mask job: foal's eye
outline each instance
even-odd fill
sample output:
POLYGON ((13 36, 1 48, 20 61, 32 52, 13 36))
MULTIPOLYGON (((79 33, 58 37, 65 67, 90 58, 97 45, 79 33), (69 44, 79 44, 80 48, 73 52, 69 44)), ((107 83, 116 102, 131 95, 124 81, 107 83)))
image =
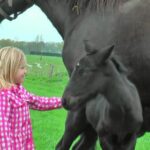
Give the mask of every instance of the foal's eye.
POLYGON ((80 65, 79 61, 76 66, 77 67, 81 66, 80 65))
POLYGON ((75 70, 78 70, 80 67, 80 63, 77 63, 75 67, 75 70))

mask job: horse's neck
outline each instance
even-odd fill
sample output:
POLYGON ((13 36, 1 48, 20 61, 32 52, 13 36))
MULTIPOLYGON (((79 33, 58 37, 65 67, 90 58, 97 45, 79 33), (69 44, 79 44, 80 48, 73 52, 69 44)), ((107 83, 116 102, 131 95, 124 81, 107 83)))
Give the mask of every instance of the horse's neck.
POLYGON ((40 0, 36 0, 35 4, 41 8, 41 9, 51 21, 58 31, 62 37, 63 39, 64 35, 65 21, 66 21, 68 14, 68 9, 69 11, 68 7, 69 7, 67 3, 66 4, 64 0, 44 0, 46 1, 40 0))

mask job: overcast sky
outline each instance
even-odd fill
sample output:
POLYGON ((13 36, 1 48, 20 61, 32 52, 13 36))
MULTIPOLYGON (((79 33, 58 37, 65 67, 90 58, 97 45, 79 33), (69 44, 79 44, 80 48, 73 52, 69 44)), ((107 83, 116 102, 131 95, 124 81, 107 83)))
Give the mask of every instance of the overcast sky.
POLYGON ((37 35, 41 35, 43 39, 43 41, 48 42, 62 42, 62 39, 58 32, 56 30, 46 16, 37 6, 33 6, 27 10, 22 14, 17 17, 18 18, 12 21, 4 20, 0 25, 0 39, 10 39, 20 41, 35 41, 37 35))

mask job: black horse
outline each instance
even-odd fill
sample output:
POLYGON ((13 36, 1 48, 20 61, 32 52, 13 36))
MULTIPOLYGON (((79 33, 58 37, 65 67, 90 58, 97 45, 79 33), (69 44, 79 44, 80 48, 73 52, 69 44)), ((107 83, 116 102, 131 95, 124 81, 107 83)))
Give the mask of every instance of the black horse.
MULTIPOLYGON (((84 40, 87 40, 99 50, 108 45, 115 44, 114 52, 120 57, 121 61, 130 72, 129 78, 136 86, 139 92, 140 97, 142 105, 143 111, 144 122, 141 129, 139 133, 142 134, 150 130, 150 100, 149 102, 150 94, 150 77, 149 79, 150 71, 150 56, 149 52, 150 46, 150 31, 149 24, 150 12, 149 14, 150 6, 150 1, 146 0, 13 0, 12 4, 8 4, 6 0, 0 0, 0 22, 5 18, 12 20, 13 18, 9 16, 13 13, 15 18, 20 12, 22 12, 34 4, 38 5, 47 16, 53 23, 63 38, 64 39, 63 58, 64 62, 69 74, 70 75, 79 60, 86 55, 84 44, 84 40)), ((85 115, 85 107, 75 112, 70 111, 68 117, 68 118, 72 118, 73 115, 80 121, 87 121, 85 115)), ((88 137, 89 132, 84 134, 88 137)), ((75 120, 69 119, 73 122, 75 120)))
MULTIPOLYGON (((133 150, 135 147, 136 139, 143 120, 142 111, 140 100, 136 87, 127 79, 127 72, 125 68, 121 63, 116 57, 112 56, 113 45, 105 50, 101 51, 95 50, 97 49, 86 44, 87 55, 80 60, 77 64, 71 76, 69 83, 64 92, 63 98, 62 100, 65 108, 73 110, 78 110, 83 108, 81 107, 85 107, 86 115, 87 120, 90 124, 81 121, 78 125, 71 123, 72 126, 70 126, 70 116, 64 135, 61 142, 57 147, 59 149, 68 149, 68 145, 72 143, 72 138, 76 138, 77 132, 74 128, 80 130, 83 125, 89 127, 88 130, 85 126, 80 132, 88 133, 85 138, 89 137, 88 141, 84 140, 76 145, 75 149, 87 149, 87 144, 93 140, 93 146, 98 134, 100 141, 101 145, 104 150, 133 150), (93 128, 89 128, 91 124, 93 128), (95 131, 92 131, 94 127, 95 131)), ((75 118, 73 116, 72 120, 75 118)))

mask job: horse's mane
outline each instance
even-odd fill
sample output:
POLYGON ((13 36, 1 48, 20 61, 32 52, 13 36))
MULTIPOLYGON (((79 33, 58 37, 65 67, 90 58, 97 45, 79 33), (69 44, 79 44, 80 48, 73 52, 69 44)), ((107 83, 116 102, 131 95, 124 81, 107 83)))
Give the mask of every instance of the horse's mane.
POLYGON ((110 7, 115 8, 121 4, 125 2, 129 1, 131 0, 66 0, 69 4, 70 2, 70 7, 73 8, 76 6, 77 7, 82 10, 86 9, 87 8, 91 9, 92 10, 97 10, 95 11, 103 9, 107 7, 110 7))

